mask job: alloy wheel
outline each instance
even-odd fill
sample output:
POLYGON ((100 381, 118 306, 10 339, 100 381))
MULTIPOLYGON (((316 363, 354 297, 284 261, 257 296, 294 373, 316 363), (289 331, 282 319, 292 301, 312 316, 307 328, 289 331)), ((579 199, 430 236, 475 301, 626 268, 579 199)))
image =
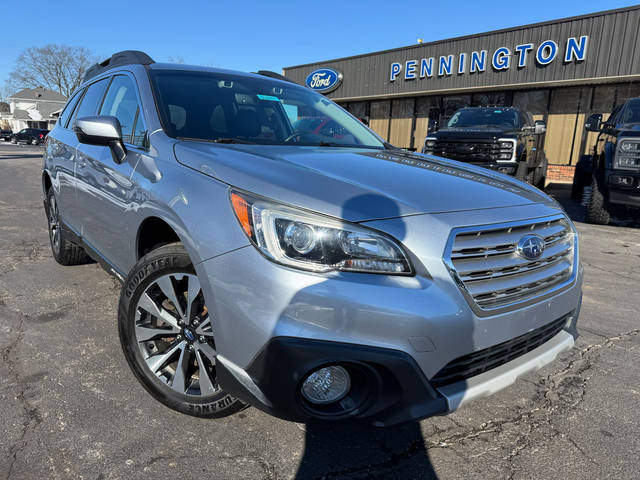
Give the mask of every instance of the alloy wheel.
POLYGON ((216 353, 210 319, 199 281, 196 275, 183 273, 171 273, 159 277, 149 284, 138 301, 135 317, 135 336, 140 352, 149 371, 175 392, 188 396, 207 397, 219 392, 220 388, 216 381, 216 353))
POLYGON ((53 249, 56 254, 60 252, 60 233, 59 214, 56 200, 54 195, 52 193, 49 198, 48 218, 49 222, 49 230, 50 238, 53 249))

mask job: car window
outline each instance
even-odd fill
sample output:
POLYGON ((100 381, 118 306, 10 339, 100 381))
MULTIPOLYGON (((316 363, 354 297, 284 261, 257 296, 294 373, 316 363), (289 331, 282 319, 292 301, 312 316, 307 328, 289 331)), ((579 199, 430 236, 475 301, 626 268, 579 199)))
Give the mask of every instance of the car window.
POLYGON ((119 120, 122 129, 123 141, 135 145, 142 146, 146 132, 146 128, 144 120, 141 114, 134 83, 128 76, 121 75, 114 77, 110 86, 101 110, 100 115, 115 116, 119 120))
POLYGON ((383 149, 385 145, 360 122, 325 97, 300 86, 271 79, 221 73, 162 70, 151 70, 150 74, 164 130, 169 136, 180 139, 201 140, 228 143, 243 143, 273 145, 302 145, 349 146, 383 149))
POLYGON ((640 123, 640 99, 633 99, 628 102, 619 117, 616 121, 616 123, 631 124, 636 124, 640 123))
POLYGON ((75 107, 75 106, 81 95, 81 91, 79 91, 68 101, 57 122, 57 124, 66 129, 69 118, 75 107))
POLYGON ((475 127, 480 128, 490 127, 509 128, 517 128, 518 124, 520 120, 517 112, 513 110, 496 107, 488 107, 484 108, 479 108, 463 109, 459 110, 452 116, 447 125, 450 128, 471 128, 475 127))
POLYGON ((72 126, 77 118, 96 115, 107 85, 110 78, 106 78, 92 84, 88 87, 77 108, 70 123, 72 126))
POLYGON ((616 118, 620 112, 623 106, 624 105, 620 105, 620 106, 615 107, 608 119, 605 123, 605 125, 612 125, 616 123, 616 118))

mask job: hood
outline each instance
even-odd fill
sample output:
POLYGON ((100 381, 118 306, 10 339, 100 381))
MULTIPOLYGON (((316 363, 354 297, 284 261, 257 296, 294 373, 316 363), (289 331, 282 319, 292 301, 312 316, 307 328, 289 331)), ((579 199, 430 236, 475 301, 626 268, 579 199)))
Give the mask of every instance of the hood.
POLYGON ((517 134, 517 130, 511 129, 500 129, 496 127, 489 128, 442 128, 428 136, 437 138, 439 140, 458 140, 456 141, 471 139, 496 140, 507 136, 513 136, 517 134))
POLYGON ((457 162, 398 150, 379 150, 326 147, 245 145, 226 145, 182 141, 175 143, 174 150, 178 161, 183 164, 235 187, 285 203, 355 222, 427 213, 438 213, 553 202, 550 198, 538 190, 512 178, 480 168, 457 162))
POLYGON ((616 127, 620 130, 619 136, 623 137, 636 137, 640 135, 640 124, 636 123, 630 123, 626 124, 620 124, 616 127))

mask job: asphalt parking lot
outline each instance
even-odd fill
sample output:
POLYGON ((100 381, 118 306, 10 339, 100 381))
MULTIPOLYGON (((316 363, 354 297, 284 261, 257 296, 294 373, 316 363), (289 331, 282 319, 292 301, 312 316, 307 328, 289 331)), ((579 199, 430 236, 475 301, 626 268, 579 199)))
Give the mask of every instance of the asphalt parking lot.
POLYGON ((634 220, 618 219, 618 226, 592 226, 581 222, 579 205, 568 198, 568 187, 549 188, 574 218, 581 236, 581 254, 585 272, 584 296, 577 346, 543 369, 520 379, 515 385, 491 397, 474 402, 454 414, 388 429, 295 424, 279 420, 252 408, 225 419, 201 420, 179 414, 154 401, 134 379, 120 350, 115 319, 120 284, 95 264, 75 267, 60 267, 51 257, 42 202, 40 178, 42 148, 0 144, 0 406, 0 477, 9 479, 56 478, 112 479, 119 478, 214 478, 218 479, 349 478, 455 479, 478 478, 556 479, 639 478, 640 424, 637 411, 640 404, 640 295, 636 292, 640 279, 640 230, 634 220))

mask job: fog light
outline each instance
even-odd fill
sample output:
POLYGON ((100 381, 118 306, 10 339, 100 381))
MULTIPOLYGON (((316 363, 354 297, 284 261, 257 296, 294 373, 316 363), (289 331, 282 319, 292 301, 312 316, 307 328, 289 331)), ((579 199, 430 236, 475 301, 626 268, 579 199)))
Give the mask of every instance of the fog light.
POLYGON ((609 178, 610 183, 613 184, 628 186, 632 186, 633 184, 633 177, 620 176, 616 175, 611 175, 609 178))
POLYGON ((349 392, 350 386, 350 377, 347 371, 341 366, 327 366, 319 369, 310 374, 303 383, 301 388, 301 392, 308 401, 315 404, 326 404, 335 402, 343 398, 349 392))

